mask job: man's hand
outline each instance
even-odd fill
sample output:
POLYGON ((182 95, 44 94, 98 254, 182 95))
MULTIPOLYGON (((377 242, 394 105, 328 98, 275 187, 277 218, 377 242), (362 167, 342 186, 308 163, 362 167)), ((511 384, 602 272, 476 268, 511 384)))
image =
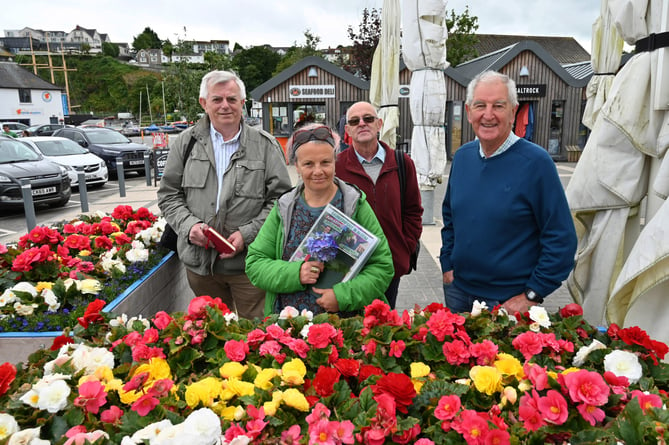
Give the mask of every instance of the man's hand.
POLYGON ((221 259, 231 258, 243 251, 245 244, 242 235, 240 231, 236 231, 231 234, 227 239, 235 248, 235 252, 229 253, 223 253, 218 256, 221 259))
POLYGON ((204 230, 207 226, 203 223, 197 223, 191 227, 189 234, 189 240, 191 244, 196 245, 203 247, 206 247, 208 240, 207 236, 205 235, 204 230))
POLYGON ((450 270, 443 273, 443 283, 446 284, 450 284, 452 283, 454 279, 453 270, 450 270))
POLYGON ((503 308, 507 311, 509 315, 513 315, 517 312, 523 313, 528 311, 530 307, 536 305, 536 303, 532 302, 526 298, 525 292, 520 294, 512 297, 503 303, 501 306, 503 308))
POLYGON ((335 313, 339 311, 339 306, 333 289, 323 289, 313 288, 313 291, 321 295, 321 297, 316 300, 316 303, 320 305, 323 309, 329 312, 335 313))

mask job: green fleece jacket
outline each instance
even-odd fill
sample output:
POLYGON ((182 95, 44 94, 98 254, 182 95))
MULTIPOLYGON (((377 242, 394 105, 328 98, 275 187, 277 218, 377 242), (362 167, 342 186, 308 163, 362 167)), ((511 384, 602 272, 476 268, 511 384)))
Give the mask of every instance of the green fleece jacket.
MULTIPOLYGON (((303 189, 303 183, 279 197, 253 243, 249 244, 246 262, 246 274, 254 286, 266 290, 265 315, 273 314, 277 293, 291 293, 307 289, 299 280, 300 269, 302 262, 289 262, 282 259, 293 211, 303 189)), ((371 207, 367 202, 363 193, 357 187, 334 178, 342 193, 344 212, 357 222, 379 238, 379 242, 375 250, 359 273, 352 280, 335 284, 333 288, 340 311, 356 311, 362 309, 376 299, 386 301, 384 294, 394 274, 394 268, 390 249, 380 225, 371 207)))

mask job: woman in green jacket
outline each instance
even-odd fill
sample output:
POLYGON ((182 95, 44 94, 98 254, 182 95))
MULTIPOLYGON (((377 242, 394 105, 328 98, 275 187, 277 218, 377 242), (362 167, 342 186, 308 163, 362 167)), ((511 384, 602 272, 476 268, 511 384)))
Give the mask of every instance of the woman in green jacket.
POLYGON ((345 316, 361 312, 364 307, 376 299, 385 300, 384 293, 394 273, 391 253, 386 239, 375 215, 364 195, 357 187, 335 178, 335 156, 336 138, 328 127, 321 125, 310 125, 295 132, 287 144, 291 159, 301 180, 297 187, 287 192, 278 199, 254 241, 249 247, 246 262, 246 272, 252 284, 266 291, 265 314, 277 313, 287 306, 292 306, 299 310, 306 309, 316 314, 324 312, 338 313, 345 316), (313 260, 289 261, 293 254, 327 204, 331 204, 379 238, 378 244, 359 272, 350 280, 334 284, 332 288, 322 289, 313 286, 326 265, 322 262, 313 260))

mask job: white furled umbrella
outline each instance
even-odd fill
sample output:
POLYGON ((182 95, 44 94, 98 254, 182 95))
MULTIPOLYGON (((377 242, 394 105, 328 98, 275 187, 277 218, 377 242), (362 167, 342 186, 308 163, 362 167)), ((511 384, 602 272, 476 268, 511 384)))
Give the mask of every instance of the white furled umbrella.
POLYGON ((380 39, 373 57, 370 84, 370 101, 378 111, 379 116, 384 122, 381 130, 380 139, 394 149, 396 145, 396 130, 399 126, 399 110, 398 106, 399 86, 400 23, 400 9, 399 0, 384 0, 382 11, 382 27, 380 39))
POLYGON ((568 286, 576 301, 583 304, 585 318, 594 323, 605 324, 610 321, 623 326, 637 325, 646 330, 654 339, 669 342, 669 329, 666 322, 669 316, 669 306, 663 297, 669 296, 669 268, 666 261, 669 256, 669 245, 666 232, 669 227, 669 211, 667 207, 669 165, 666 154, 669 144, 669 57, 669 47, 643 51, 648 35, 669 31, 669 0, 608 0, 613 23, 627 43, 642 46, 618 73, 612 83, 607 99, 595 121, 592 133, 567 188, 567 195, 577 226, 579 242, 575 268, 568 280, 568 286))
MULTIPOLYGON (((449 65, 446 59, 446 42, 448 34, 445 22, 446 1, 442 0, 405 0, 402 8, 403 26, 402 48, 404 61, 412 73, 410 88, 410 106, 413 125, 411 156, 416 165, 419 185, 422 191, 433 191, 437 184, 441 182, 447 164, 446 153, 445 123, 446 115, 446 86, 443 72, 449 65)), ((428 209, 431 203, 424 192, 424 208, 428 209)))
POLYGON ((586 89, 587 100, 582 121, 588 128, 592 129, 601 108, 605 102, 616 72, 620 64, 624 42, 617 29, 612 23, 612 18, 608 4, 608 0, 601 0, 600 15, 593 25, 591 52, 591 62, 594 74, 590 80, 586 89))

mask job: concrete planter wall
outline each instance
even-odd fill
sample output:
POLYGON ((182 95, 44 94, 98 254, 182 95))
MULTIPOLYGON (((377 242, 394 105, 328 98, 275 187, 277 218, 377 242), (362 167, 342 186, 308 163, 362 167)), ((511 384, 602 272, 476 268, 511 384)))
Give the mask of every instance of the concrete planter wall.
MULTIPOLYGON (((104 312, 110 312, 114 314, 126 314, 130 317, 141 315, 145 318, 150 318, 157 312, 162 310, 169 313, 177 311, 185 311, 193 295, 187 281, 185 268, 174 253, 170 253, 141 279, 132 284, 129 288, 104 308, 104 312)), ((50 346, 55 338, 62 332, 37 332, 33 333, 17 332, 0 333, 0 363, 7 362, 16 363, 27 360, 30 354, 37 350, 50 346)))

